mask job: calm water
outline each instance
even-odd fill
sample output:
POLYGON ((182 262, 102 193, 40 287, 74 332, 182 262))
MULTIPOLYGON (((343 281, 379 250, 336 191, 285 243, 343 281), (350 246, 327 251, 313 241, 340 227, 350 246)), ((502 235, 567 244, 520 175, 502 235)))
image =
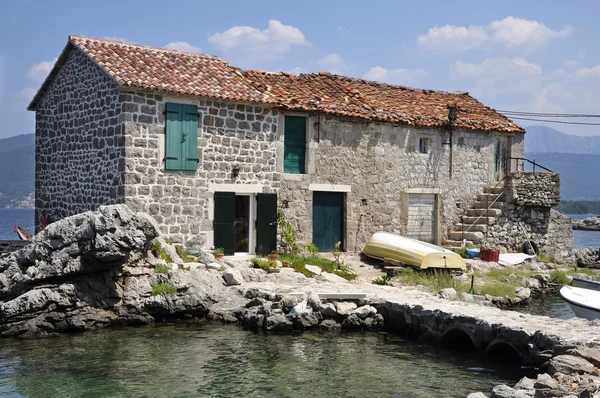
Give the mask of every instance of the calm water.
POLYGON ((14 231, 14 226, 19 226, 25 229, 29 232, 33 234, 34 230, 34 209, 14 209, 0 208, 0 240, 17 240, 19 239, 17 235, 14 231))
POLYGON ((309 332, 295 334, 255 334, 233 326, 195 324, 100 330, 79 335, 68 335, 36 340, 2 340, 0 348, 0 397, 278 397, 464 397, 475 391, 489 392, 498 383, 515 383, 522 375, 493 369, 480 360, 437 351, 430 346, 406 342, 398 336, 373 333, 309 332))
MULTIPOLYGON (((600 249, 600 231, 592 231, 574 230, 574 244, 576 248, 585 248, 589 247, 597 249, 600 249)), ((565 215, 573 219, 583 219, 596 216, 595 214, 591 214, 581 215, 580 214, 572 215, 567 214, 565 215)))
POLYGON ((548 316, 552 318, 569 319, 575 317, 575 313, 571 309, 567 303, 557 295, 544 295, 538 296, 530 300, 530 302, 525 306, 520 306, 509 309, 519 312, 527 313, 535 315, 539 315, 548 316))

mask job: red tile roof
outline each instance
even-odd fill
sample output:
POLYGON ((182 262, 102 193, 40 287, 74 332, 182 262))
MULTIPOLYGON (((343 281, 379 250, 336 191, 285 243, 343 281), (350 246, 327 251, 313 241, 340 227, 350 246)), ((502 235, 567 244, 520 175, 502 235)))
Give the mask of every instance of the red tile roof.
POLYGON ((313 111, 318 110, 325 113, 373 120, 388 121, 424 127, 440 127, 448 122, 448 106, 456 105, 459 109, 456 125, 461 128, 485 131, 525 132, 509 119, 490 108, 485 106, 467 93, 458 93, 410 88, 325 73, 295 75, 288 73, 272 73, 261 71, 245 71, 246 76, 262 91, 274 94, 284 108, 296 110, 313 111))
POLYGON ((217 57, 202 54, 171 50, 81 36, 70 36, 67 46, 48 77, 28 108, 35 109, 72 49, 77 48, 85 53, 121 86, 136 89, 233 101, 277 104, 283 109, 309 111, 320 111, 329 114, 400 123, 422 127, 439 127, 445 125, 448 119, 448 106, 456 104, 459 108, 457 127, 483 131, 525 132, 521 128, 504 116, 487 107, 466 93, 454 93, 430 90, 423 90, 334 75, 328 73, 295 75, 283 72, 273 73, 262 71, 242 71, 217 57))

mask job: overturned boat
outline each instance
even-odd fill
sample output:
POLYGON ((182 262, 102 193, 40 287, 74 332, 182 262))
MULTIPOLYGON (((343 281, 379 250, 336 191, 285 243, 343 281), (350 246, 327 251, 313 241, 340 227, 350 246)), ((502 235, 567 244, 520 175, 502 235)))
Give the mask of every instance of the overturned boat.
POLYGON ((579 317, 584 318, 589 320, 600 319, 600 291, 592 290, 570 286, 563 286, 559 292, 561 298, 568 303, 571 308, 578 318, 579 317))
POLYGON ((465 262, 461 256, 451 251, 432 244, 404 237, 396 234, 384 232, 377 232, 369 239, 362 250, 363 254, 369 257, 382 260, 389 259, 395 260, 415 267, 421 269, 429 269, 433 268, 442 269, 458 269, 462 270, 466 269, 465 262))
POLYGON ((600 282, 595 280, 583 278, 575 277, 572 278, 573 282, 575 286, 580 288, 592 290, 600 291, 600 282))

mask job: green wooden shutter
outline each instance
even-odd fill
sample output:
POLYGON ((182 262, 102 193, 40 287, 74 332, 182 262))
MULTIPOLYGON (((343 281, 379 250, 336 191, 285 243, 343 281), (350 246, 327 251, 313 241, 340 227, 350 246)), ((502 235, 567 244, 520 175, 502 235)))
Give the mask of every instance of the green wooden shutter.
POLYGON ((284 140, 284 173, 304 174, 305 172, 306 135, 306 117, 287 116, 285 117, 284 140))
POLYGON ((166 103, 165 136, 165 169, 170 170, 181 170, 183 158, 182 149, 183 121, 184 108, 184 104, 166 103))
POLYGON ((224 248, 224 255, 233 255, 235 252, 234 240, 235 242, 235 230, 234 226, 235 218, 235 193, 231 192, 216 192, 214 196, 214 248, 224 248))
POLYGON ((263 194, 259 193, 257 196, 257 203, 256 240, 257 245, 256 250, 256 254, 262 255, 269 254, 271 251, 276 250, 277 230, 277 194, 263 194))
POLYGON ((197 146, 198 138, 197 139, 198 131, 198 110, 196 105, 183 105, 184 112, 183 117, 182 155, 182 170, 190 170, 194 171, 197 170, 198 164, 198 150, 197 146))
POLYGON ((344 194, 332 192, 313 192, 313 242, 318 247, 320 252, 331 252, 335 250, 335 245, 339 240, 342 244, 342 249, 344 246, 343 232, 344 218, 344 194))

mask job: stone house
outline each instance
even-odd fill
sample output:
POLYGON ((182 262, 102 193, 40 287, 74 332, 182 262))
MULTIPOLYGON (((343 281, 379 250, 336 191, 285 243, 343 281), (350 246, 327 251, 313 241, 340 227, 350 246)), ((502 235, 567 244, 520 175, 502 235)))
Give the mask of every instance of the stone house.
POLYGON ((47 220, 53 221, 106 204, 124 203, 135 210, 149 212, 172 240, 191 246, 224 247, 226 252, 265 253, 275 248, 278 208, 295 227, 299 243, 315 242, 321 251, 331 251, 338 240, 347 251, 357 252, 374 231, 385 230, 436 243, 449 240, 449 232, 485 187, 517 169, 518 162, 510 159, 524 157, 524 130, 466 93, 414 89, 324 73, 299 75, 240 70, 216 57, 73 35, 28 109, 36 112, 36 230, 47 220))

